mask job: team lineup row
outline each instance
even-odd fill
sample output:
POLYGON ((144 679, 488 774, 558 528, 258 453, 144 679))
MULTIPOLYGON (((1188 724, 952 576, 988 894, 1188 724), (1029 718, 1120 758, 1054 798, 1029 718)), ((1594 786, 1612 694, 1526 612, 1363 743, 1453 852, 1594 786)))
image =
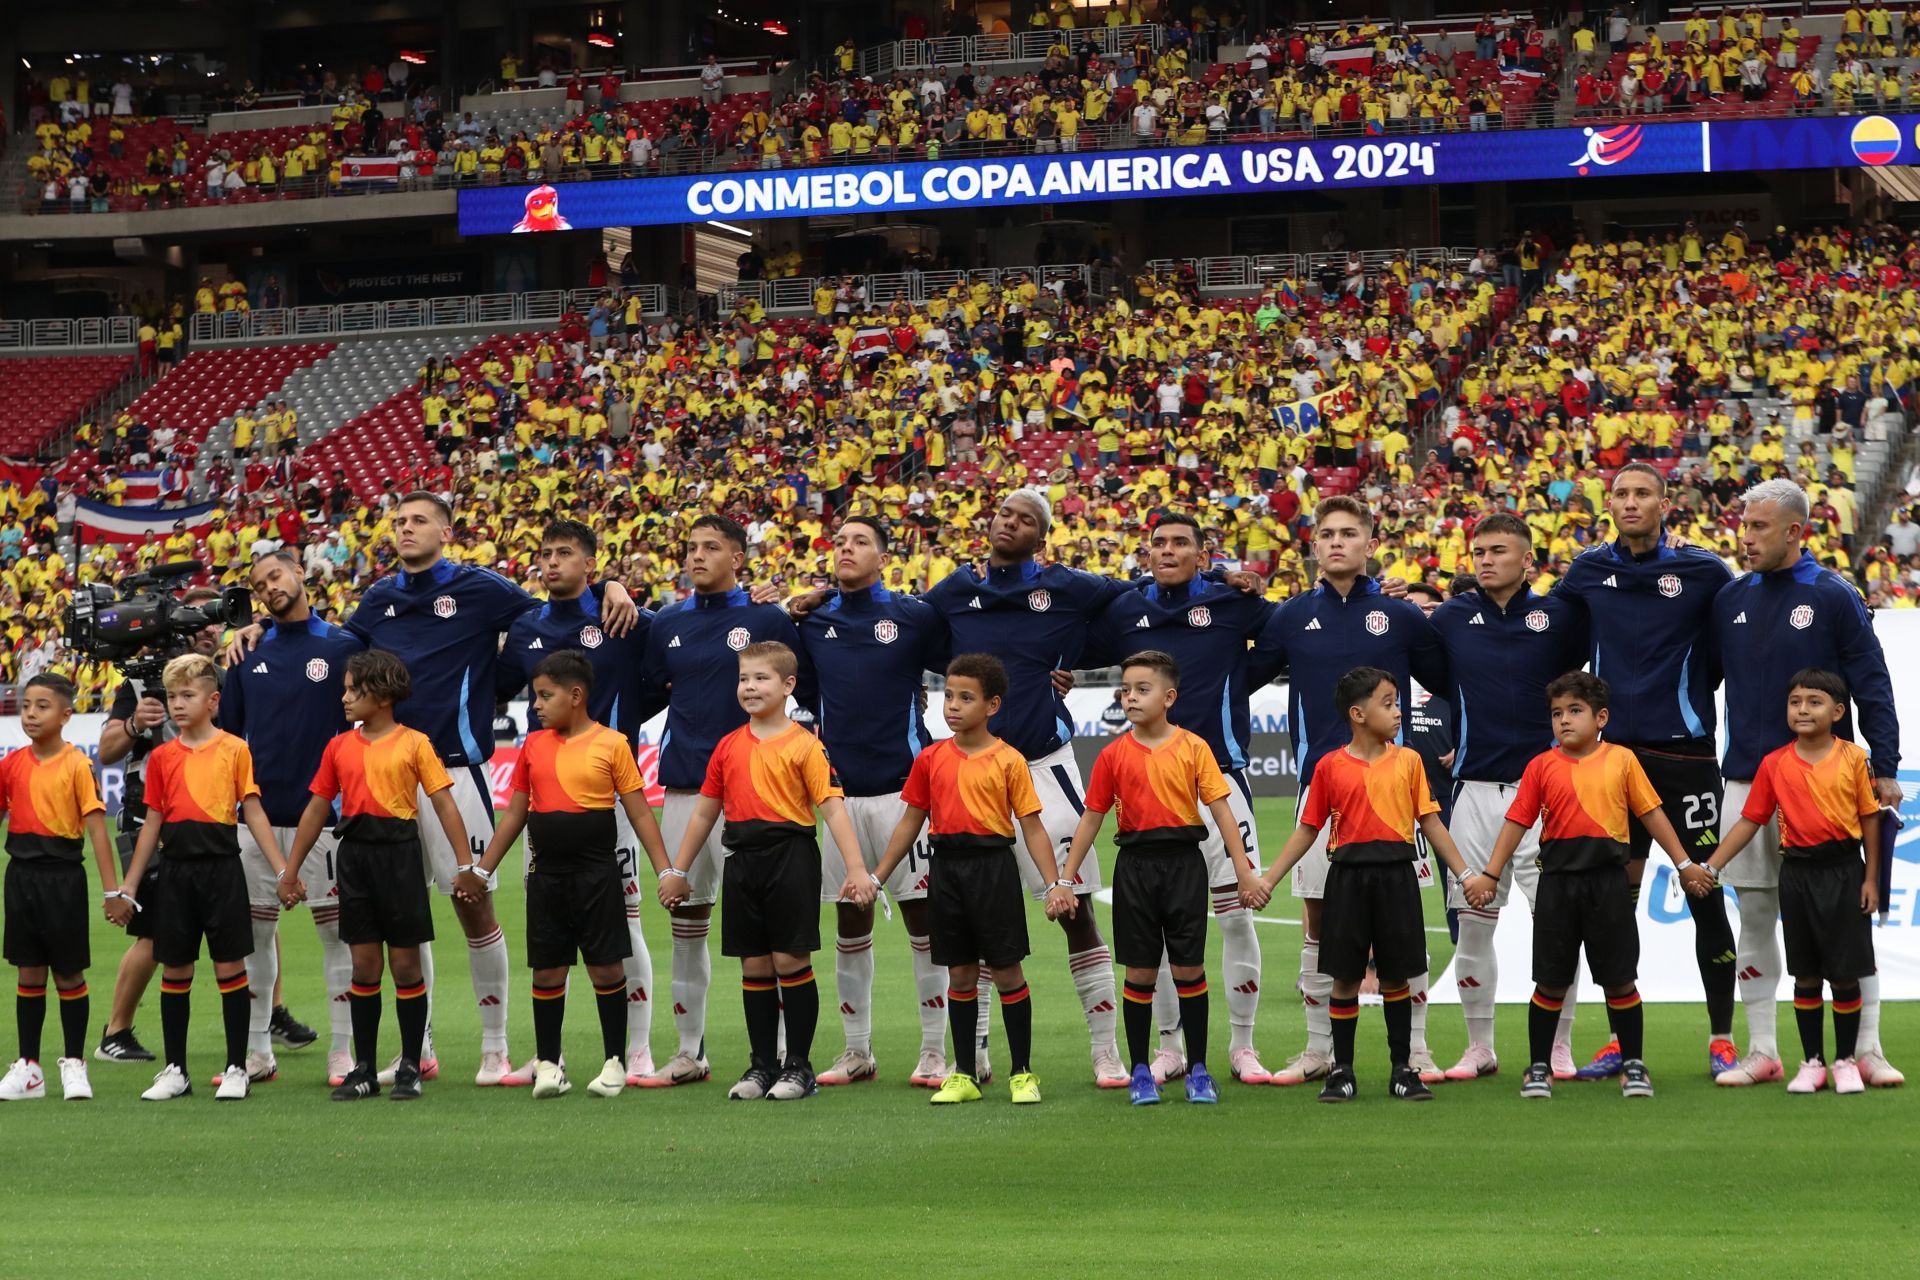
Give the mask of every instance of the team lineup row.
MULTIPOLYGON (((341 731, 347 659, 369 647, 399 656, 414 688, 394 714, 421 734, 451 784, 438 794, 460 825, 406 822, 467 935, 483 1038, 478 1082, 564 1085, 554 1056, 516 1072, 507 1051, 507 951, 484 888, 455 866, 490 850, 465 834, 493 825, 480 765, 491 730, 491 691, 517 692, 554 649, 576 650, 591 670, 582 713, 630 742, 648 716, 666 710, 659 779, 667 791, 657 862, 674 916, 672 986, 678 1050, 655 1068, 646 1020, 653 970, 637 927, 638 880, 622 866, 629 953, 571 949, 589 964, 604 1020, 625 1013, 624 1052, 595 1080, 667 1087, 703 1078, 709 919, 723 876, 782 873, 750 888, 775 901, 799 879, 793 854, 725 857, 722 850, 797 836, 795 812, 718 825, 710 775, 721 743, 753 718, 742 705, 742 651, 775 640, 797 656, 793 680, 848 798, 830 832, 837 871, 880 869, 920 748, 931 740, 920 709, 923 679, 958 654, 992 654, 1008 685, 987 730, 1025 763, 1049 857, 1072 859, 1087 803, 1052 674, 1156 650, 1171 656, 1164 721, 1203 742, 1228 794, 1197 808, 1209 895, 1222 933, 1232 1076, 1249 1083, 1340 1079, 1352 1023, 1341 967, 1352 957, 1350 876, 1331 872, 1324 826, 1291 870, 1307 923, 1300 982, 1310 1042, 1271 1076, 1252 1045, 1261 966, 1242 875, 1227 854, 1254 834, 1244 774, 1248 691, 1286 671, 1305 816, 1339 813, 1329 793, 1358 736, 1336 704, 1340 680, 1360 664, 1386 671, 1396 705, 1408 706, 1411 679, 1473 716, 1455 757, 1452 829, 1465 870, 1486 868, 1530 759, 1555 739, 1546 686, 1587 663, 1607 672, 1606 744, 1630 748, 1689 861, 1705 862, 1744 806, 1766 755, 1796 740, 1783 715, 1794 673, 1811 667, 1844 677, 1868 745, 1875 798, 1896 796, 1897 724, 1884 662, 1857 593, 1802 554, 1807 500, 1793 484, 1773 481, 1750 494, 1742 537, 1750 572, 1736 579, 1716 556, 1663 543, 1664 481, 1654 469, 1628 466, 1613 479, 1609 509, 1621 537, 1584 555, 1550 596, 1528 590, 1529 536, 1523 523, 1492 512, 1473 531, 1478 588, 1426 613, 1366 578, 1371 513, 1351 499, 1330 499, 1315 516, 1319 587, 1277 606, 1244 589, 1258 579, 1205 572, 1200 526, 1176 515, 1150 533, 1151 580, 1116 583, 1035 560, 1052 514, 1039 494, 1012 494, 995 513, 987 565, 958 571, 918 599, 876 585, 885 528, 853 518, 837 530, 835 590, 780 606, 752 601, 735 585, 745 539, 724 517, 697 521, 684 556, 696 596, 655 616, 638 615, 619 584, 592 584, 593 532, 560 522, 541 550, 548 600, 540 603, 495 575, 442 560, 450 513, 426 494, 405 501, 394 526, 403 570, 371 586, 344 629, 312 618, 295 567, 269 557, 251 575, 270 624, 234 642, 216 721, 251 745, 261 818, 222 892, 250 904, 250 946, 213 955, 223 991, 271 988, 281 894, 316 908, 335 1015, 329 1073, 345 1088, 360 999, 380 999, 343 905, 355 898, 343 824, 333 886, 274 880, 301 824, 320 762, 341 731), (1714 688, 1725 678, 1729 719, 1724 789, 1715 756, 1714 688)), ((1737 944, 1718 888, 1689 873, 1716 1080, 1749 1085, 1783 1076, 1775 1029, 1781 907, 1779 837, 1770 825, 1726 866, 1740 894, 1737 944), (1749 1052, 1732 1048, 1736 980, 1746 1006, 1749 1052)), ((1158 919, 1159 944, 1119 902, 1146 871, 1192 875, 1192 860, 1130 847, 1124 782, 1115 918, 1133 1068, 1141 1065, 1134 1023, 1162 1031, 1147 1083, 1205 1062, 1204 977, 1189 964, 1190 921, 1158 919)), ((754 1045, 768 1096, 804 1096, 814 1081, 795 1032, 818 1007, 810 966, 789 965, 793 912, 725 913, 722 950, 744 957, 750 1029, 769 991, 787 1047, 754 1045)), ((1492 1072, 1493 923, 1515 878, 1538 910, 1538 828, 1525 828, 1512 878, 1450 884, 1462 931, 1456 961, 1471 1045, 1448 1073, 1410 1036, 1396 1081, 1492 1072)), ((891 883, 911 939, 924 1042, 915 1080, 948 1090, 980 1037, 945 1038, 957 1005, 983 1019, 986 1000, 957 997, 972 969, 935 958, 939 877, 911 840, 891 883)), ((1101 883, 1098 859, 1085 856, 1054 900, 1101 1085, 1140 1090, 1119 1049, 1113 957, 1083 899, 1101 883)), ((821 1084, 871 1075, 872 904, 858 875, 826 890, 814 865, 813 893, 838 899, 837 989, 848 1044, 821 1084)), ((405 1097, 434 1058, 406 1029, 431 999, 431 947, 392 957, 404 1045, 392 1078, 405 1097)), ((228 1097, 273 1071, 266 1002, 229 999, 228 1097)), ((1835 972, 1836 1012, 1859 1012, 1855 1063, 1867 1083, 1899 1082, 1878 1044, 1878 983, 1867 972, 1856 1004, 1835 972)), ((166 707, 128 691, 115 711, 138 765, 169 758, 140 738, 179 732, 166 707)), ((1424 1014, 1425 972, 1376 936, 1367 941, 1381 976, 1416 1023, 1424 1014)), ((559 1014, 555 957, 569 938, 528 936, 537 1028, 559 1014)), ((171 854, 108 905, 141 930, 152 887, 205 870, 171 854)), ((179 946, 160 943, 163 1022, 186 1017, 179 946)), ((1563 998, 1541 1055, 1552 1075, 1573 1074, 1563 998)), ((1038 878, 1044 867, 1007 856, 932 864, 1038 878)), ((972 990, 1026 992, 985 953, 972 990)), ((166 1068, 150 1094, 185 1093, 184 1033, 166 1068)), ((1626 1035, 1586 1069, 1633 1079, 1626 1035)), ((534 878, 542 874, 538 782, 529 778, 534 878)), ((570 919, 605 917, 592 895, 552 904, 570 919)), ((8 957, 44 987, 48 968, 16 955, 10 891, 8 957)), ((1644 853, 1659 823, 1629 820, 1626 843, 1644 853)), ((25 1042, 14 1075, 41 1079, 25 1042)), ((63 997, 85 988, 52 963, 63 997)), ((1535 1011, 1557 1003, 1543 971, 1535 1011)), ((1643 859, 1620 871, 1626 898, 1643 859)), ((743 790, 769 804, 759 772, 743 790)), ((1844 697, 1837 728, 1852 736, 1844 697)), ((1204 1071, 1188 1089, 1211 1094, 1204 1071)))

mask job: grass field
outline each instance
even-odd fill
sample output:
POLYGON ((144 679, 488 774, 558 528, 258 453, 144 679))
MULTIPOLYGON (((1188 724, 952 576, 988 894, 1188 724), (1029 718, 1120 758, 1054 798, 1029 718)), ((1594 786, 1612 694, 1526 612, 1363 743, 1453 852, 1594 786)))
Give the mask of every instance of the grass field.
MULTIPOLYGON (((1718 1091, 1707 1081, 1700 1007, 1648 1007, 1648 1055, 1660 1096, 1629 1105, 1612 1085, 1562 1085, 1551 1104, 1523 1104, 1516 1095, 1524 1008, 1501 1009, 1507 1068, 1492 1081, 1441 1087, 1435 1104, 1413 1108, 1384 1096, 1384 1038, 1377 1009, 1363 1009, 1360 1031, 1361 1100, 1342 1109, 1315 1105, 1310 1091, 1223 1085, 1222 1106, 1137 1109, 1091 1086, 1084 1025, 1066 977, 1058 931, 1035 915, 1036 1060, 1047 1102, 1016 1111, 997 1082, 982 1105, 937 1110, 905 1082, 919 1037, 900 922, 877 929, 876 1047, 883 1080, 791 1105, 727 1104, 723 1093, 746 1055, 736 983, 718 954, 709 1021, 714 1083, 602 1101, 584 1091, 536 1105, 525 1092, 471 1087, 478 1037, 456 925, 442 902, 437 1033, 444 1073, 416 1106, 330 1104, 324 1086, 324 1018, 317 945, 302 912, 283 924, 288 1003, 323 1032, 322 1045, 280 1058, 282 1076, 239 1106, 215 1105, 204 1078, 219 1066, 219 1015, 206 964, 195 989, 194 1097, 164 1106, 138 1102, 147 1069, 94 1062, 91 1105, 19 1104, 0 1109, 0 1143, 10 1183, 0 1218, 0 1277, 456 1275, 914 1276, 1259 1275, 1304 1268, 1328 1276, 1707 1276, 1911 1272, 1920 1243, 1910 1212, 1920 1167, 1920 1123, 1909 1090, 1791 1099, 1779 1089, 1718 1091)), ((1263 923, 1267 981, 1258 1039, 1271 1066, 1300 1046, 1296 927, 1263 923)), ((1889 1007, 1883 1041, 1895 1062, 1920 1068, 1920 1008, 1889 1007)), ((592 1004, 575 1000, 567 1030, 577 1087, 599 1055, 592 1004)), ((103 1020, 121 942, 102 924, 95 934, 94 1022, 103 1020)), ((1443 1064, 1465 1045, 1457 1008, 1435 1008, 1429 1038, 1443 1064)), ((516 1057, 532 1047, 525 971, 516 969, 512 1011, 516 1057)), ((502 877, 501 916, 520 956, 517 858, 502 877)), ((645 918, 663 992, 668 951, 664 913, 650 906, 645 918)), ((1264 802, 1262 842, 1276 850, 1287 829, 1288 802, 1264 802)), ((840 1049, 839 1023, 826 994, 817 1064, 840 1049)), ((1602 1012, 1582 1010, 1577 1051, 1604 1039, 1602 1012)), ((151 1048, 160 1041, 156 991, 149 993, 138 1028, 151 1048)), ((655 1016, 656 1052, 673 1050, 670 1017, 655 1016)), ((1436 972, 1449 954, 1444 932, 1432 936, 1436 972)), ((57 1010, 48 1012, 48 1052, 58 1045, 57 1010)), ((1216 1000, 1216 1042, 1225 1043, 1224 1001, 1216 1000)), ((390 991, 383 1044, 394 1043, 390 991)), ((1284 896, 1265 915, 1295 914, 1284 896)))

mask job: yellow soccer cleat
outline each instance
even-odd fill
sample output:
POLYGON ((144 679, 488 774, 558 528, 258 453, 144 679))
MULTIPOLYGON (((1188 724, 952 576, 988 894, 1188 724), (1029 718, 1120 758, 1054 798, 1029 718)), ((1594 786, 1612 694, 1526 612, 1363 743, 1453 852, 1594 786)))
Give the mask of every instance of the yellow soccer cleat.
POLYGON ((963 1073, 955 1072, 947 1076, 941 1087, 932 1095, 931 1102, 937 1105, 977 1101, 981 1099, 982 1095, 974 1077, 963 1073))
POLYGON ((1037 1104, 1042 1100, 1038 1079, 1035 1073, 1028 1071, 1013 1075, 1010 1080, 1011 1101, 1016 1105, 1037 1104))

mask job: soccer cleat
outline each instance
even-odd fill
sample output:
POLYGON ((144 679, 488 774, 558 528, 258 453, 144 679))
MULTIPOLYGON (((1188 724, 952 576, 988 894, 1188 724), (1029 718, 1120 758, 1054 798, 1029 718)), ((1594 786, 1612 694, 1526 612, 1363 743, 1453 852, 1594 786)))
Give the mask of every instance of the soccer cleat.
MULTIPOLYGON (((539 1064, 538 1059, 531 1059, 518 1069, 512 1069, 509 1057, 503 1053, 502 1057, 508 1069, 501 1073, 496 1083, 502 1087, 530 1087, 535 1081, 539 1064)), ((481 1073, 487 1070, 486 1056, 483 1052, 481 1073)), ((556 1065, 564 1067, 564 1061, 556 1065)), ((476 1084, 482 1083, 476 1076, 476 1084)))
MULTIPOLYGON (((438 1077, 439 1065, 429 1040, 426 1050, 426 1056, 419 1065, 420 1078, 424 1081, 430 1081, 438 1077)), ((378 1082, 384 1087, 396 1084, 398 1069, 404 1060, 397 1054, 387 1067, 378 1074, 378 1082)))
POLYGON ((1184 1075, 1188 1066, 1185 1055, 1176 1048, 1162 1046, 1155 1053, 1150 1064, 1150 1068, 1156 1082, 1163 1085, 1184 1075))
POLYGON ((382 1090, 376 1072, 370 1063, 352 1064, 341 1080, 334 1088, 331 1095, 333 1101, 349 1102, 380 1096, 382 1090))
POLYGON ((1578 1078, 1569 1044, 1556 1041, 1550 1050, 1549 1065, 1555 1080, 1572 1080, 1578 1078))
POLYGON ((1342 1103, 1353 1100, 1357 1093, 1357 1082, 1350 1068, 1335 1064, 1328 1069, 1322 1089, 1318 1095, 1318 1101, 1325 1103, 1342 1103))
MULTIPOLYGON (((930 1099, 931 1104, 944 1105, 978 1101, 983 1096, 974 1078, 964 1073, 954 1072, 948 1076, 930 1099)), ((1015 1076, 1016 1081, 1023 1077, 1015 1076)))
POLYGON ((1864 1093, 1866 1086, 1856 1059, 1846 1058, 1833 1062, 1831 1070, 1831 1080, 1833 1091, 1837 1094, 1843 1095, 1864 1093))
POLYGON ((1623 1061, 1621 1076, 1621 1095, 1626 1098, 1650 1098, 1654 1096, 1654 1089, 1647 1069, 1643 1061, 1636 1059, 1623 1061))
POLYGON ((570 1091, 571 1085, 560 1064, 540 1059, 534 1065, 532 1087, 532 1097, 537 1100, 559 1097, 570 1091))
POLYGON ((1757 1051, 1748 1053, 1738 1064, 1716 1076, 1713 1081, 1718 1087, 1742 1087, 1781 1080, 1784 1074, 1780 1058, 1757 1051))
POLYGON ((417 1100, 422 1096, 421 1082, 428 1077, 424 1066, 403 1058, 396 1068, 394 1082, 388 1094, 389 1100, 402 1102, 417 1100))
POLYGON ((346 1050, 329 1051, 327 1062, 328 1084, 333 1087, 337 1087, 344 1083, 354 1066, 352 1055, 346 1050))
POLYGON ((802 1062, 789 1063, 766 1094, 767 1100, 780 1101, 798 1100, 814 1096, 818 1093, 817 1079, 810 1066, 802 1062))
POLYGON ((643 1085, 644 1079, 653 1073, 654 1065, 650 1049, 641 1049, 628 1054, 626 1066, 625 1084, 638 1087, 643 1085))
POLYGON ((1013 1074, 1009 1081, 1011 1100, 1014 1104, 1021 1105, 1038 1104, 1042 1099, 1037 1075, 1030 1071, 1013 1074))
POLYGON ((1889 1062, 1881 1048, 1876 1047, 1857 1055, 1856 1060, 1864 1080, 1868 1085, 1879 1088, 1900 1087, 1905 1081, 1904 1075, 1889 1062))
POLYGON ((1332 1064, 1330 1056, 1310 1048, 1294 1056, 1285 1067, 1271 1075, 1270 1084, 1283 1087, 1298 1085, 1311 1080, 1323 1078, 1328 1074, 1332 1064))
POLYGON ((1129 1079, 1129 1094, 1131 1106, 1146 1106, 1159 1104, 1162 1099, 1161 1091, 1155 1080, 1150 1066, 1144 1063, 1135 1066, 1129 1079))
POLYGON ((618 1096, 626 1086, 627 1076, 620 1058, 608 1058, 599 1075, 587 1084, 587 1090, 596 1096, 610 1098, 618 1096))
POLYGON ((84 1059, 63 1057, 57 1061, 61 1081, 63 1098, 68 1101, 91 1100, 94 1096, 84 1059))
POLYGON ((1808 1059, 1801 1063, 1795 1075, 1785 1088, 1789 1094, 1814 1094, 1825 1088, 1828 1081, 1828 1071, 1826 1065, 1818 1059, 1808 1059))
POLYGON ((1257 1050, 1250 1045, 1230 1051, 1230 1073, 1235 1080, 1247 1085, 1264 1085, 1271 1082, 1271 1074, 1262 1064, 1257 1050))
POLYGON ((1396 1098, 1416 1102, 1433 1100, 1434 1095, 1420 1072, 1410 1061, 1407 1065, 1394 1069, 1388 1090, 1396 1098))
POLYGON ((1204 1063, 1194 1062, 1188 1065, 1186 1076, 1186 1095, 1188 1103, 1203 1104, 1216 1104, 1219 1100, 1217 1088, 1215 1083, 1204 1063))
MULTIPOLYGON (((246 1063, 246 1074, 250 1082, 255 1083, 269 1082, 277 1078, 277 1061, 273 1054, 248 1051, 246 1063)), ((224 1072, 213 1075, 210 1083, 216 1087, 221 1085, 224 1077, 224 1072)))
POLYGON ((155 1060, 155 1055, 139 1043, 132 1028, 128 1027, 119 1032, 109 1034, 104 1032, 94 1055, 97 1060, 115 1062, 147 1062, 155 1060))
POLYGON ((218 1101, 242 1100, 249 1096, 251 1083, 247 1069, 239 1064, 230 1064, 221 1075, 215 1096, 218 1101))
POLYGON ((1497 1056, 1489 1045, 1470 1043, 1459 1061, 1444 1073, 1445 1079, 1452 1081, 1466 1081, 1497 1074, 1499 1067, 1497 1056))
POLYGON ((1438 1067, 1429 1049, 1414 1049, 1410 1054, 1408 1065, 1417 1073, 1422 1081, 1429 1084, 1441 1082, 1448 1078, 1446 1073, 1438 1067))
POLYGON ((929 1049, 922 1052, 909 1082, 911 1086, 935 1089, 941 1088, 948 1074, 946 1058, 942 1049, 929 1049))
POLYGON ((836 1060, 828 1070, 819 1074, 816 1082, 823 1087, 839 1086, 877 1080, 877 1061, 870 1052, 847 1048, 836 1060))
POLYGON ((46 1098, 46 1088, 44 1075, 39 1063, 22 1059, 15 1059, 4 1076, 0 1078, 0 1101, 38 1100, 46 1098))
POLYGON ((191 1094, 191 1084, 184 1072, 177 1066, 169 1063, 155 1076, 153 1085, 141 1094, 142 1100, 153 1101, 173 1100, 191 1094))
POLYGON ((294 1050, 303 1049, 313 1044, 318 1038, 317 1032, 311 1027, 295 1019, 284 1005, 276 1005, 271 1012, 269 1028, 273 1043, 279 1047, 294 1050))
POLYGON ((1609 1041, 1598 1051, 1587 1065, 1578 1069, 1575 1074, 1575 1079, 1586 1080, 1597 1080, 1611 1078, 1620 1073, 1623 1061, 1617 1039, 1609 1041))
MULTIPOLYGON (((667 1088, 706 1081, 710 1076, 710 1065, 704 1057, 698 1058, 679 1051, 657 1070, 642 1079, 641 1086, 648 1088, 667 1088)), ((730 1091, 729 1097, 738 1096, 730 1091)))
MULTIPOLYGON (((1117 1045, 1110 1043, 1094 1047, 1092 1051, 1092 1061, 1096 1086, 1103 1089, 1118 1089, 1130 1087, 1131 1075, 1121 1061, 1117 1045)), ((980 1074, 981 1082, 986 1082, 991 1077, 980 1074)))
POLYGON ((1711 1077, 1717 1080, 1723 1074, 1734 1069, 1740 1061, 1736 1045, 1731 1039, 1716 1037, 1710 1041, 1709 1052, 1709 1068, 1711 1077))
POLYGON ((728 1100, 758 1100, 764 1098, 775 1081, 772 1070, 755 1062, 728 1091, 728 1100))
POLYGON ((1520 1095, 1523 1099, 1551 1099, 1554 1080, 1550 1067, 1543 1063, 1535 1063, 1530 1065, 1523 1077, 1520 1095))

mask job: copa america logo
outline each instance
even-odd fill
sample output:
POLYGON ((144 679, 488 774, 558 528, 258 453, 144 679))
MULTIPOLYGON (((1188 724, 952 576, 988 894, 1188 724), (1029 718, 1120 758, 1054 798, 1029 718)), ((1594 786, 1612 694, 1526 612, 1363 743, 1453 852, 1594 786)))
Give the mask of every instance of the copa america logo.
POLYGON ((1582 175, 1588 174, 1590 169, 1611 167, 1627 159, 1636 152, 1643 139, 1643 129, 1638 125, 1619 125, 1604 129, 1584 128, 1586 144, 1583 155, 1568 164, 1582 175))
POLYGON ((593 625, 585 625, 579 633, 579 640, 583 647, 590 649, 596 649, 604 643, 605 636, 598 627, 593 625))
POLYGON ((1027 600, 1030 610, 1037 612, 1045 612, 1051 608, 1051 599, 1050 592, 1044 588, 1030 593, 1027 600))
POLYGON ((1365 620, 1365 628, 1371 634, 1377 636, 1385 634, 1389 626, 1389 620, 1385 611, 1375 610, 1368 613, 1365 620))

